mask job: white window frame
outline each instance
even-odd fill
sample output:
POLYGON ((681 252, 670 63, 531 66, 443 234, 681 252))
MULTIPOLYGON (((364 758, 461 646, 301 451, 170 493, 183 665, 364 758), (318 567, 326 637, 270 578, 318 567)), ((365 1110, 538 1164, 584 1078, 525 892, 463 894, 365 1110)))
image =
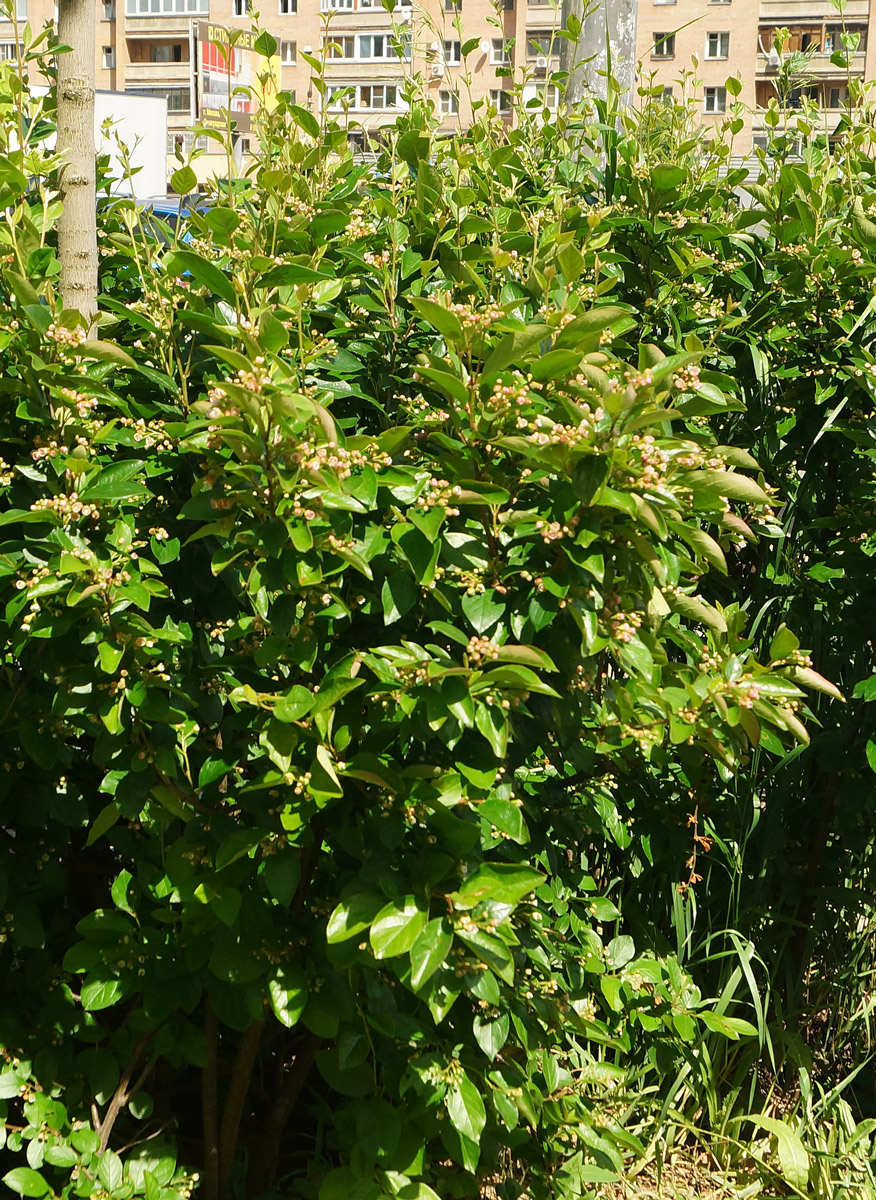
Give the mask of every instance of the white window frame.
POLYGON ((726 60, 729 58, 730 41, 730 35, 729 31, 720 31, 706 33, 705 52, 705 59, 709 61, 726 60), (712 53, 713 46, 716 49, 717 53, 712 53))
POLYGON ((652 44, 651 57, 654 59, 673 59, 675 56, 675 38, 676 36, 674 32, 655 32, 652 37, 652 44))
POLYGON ((512 103, 510 91, 503 89, 490 89, 490 103, 499 115, 509 115, 512 110, 512 103))
POLYGON ((115 0, 104 0, 103 7, 103 21, 114 21, 116 18, 116 11, 115 0))
POLYGON ((551 31, 539 31, 531 32, 527 31, 527 59, 531 61, 536 58, 556 56, 557 50, 557 44, 551 31))
POLYGON ((439 112, 441 116, 454 116, 459 114, 459 94, 458 89, 443 89, 438 92, 439 98, 439 112))
POLYGON ((278 0, 278 15, 282 16, 297 15, 297 0, 278 0))
POLYGON ((390 56, 391 44, 391 35, 387 33, 370 33, 357 35, 357 57, 367 61, 384 61, 390 56), (382 48, 380 53, 374 53, 376 39, 381 40, 382 48), (364 49, 368 45, 368 50, 364 49))
POLYGON ((250 15, 251 5, 251 0, 233 0, 232 9, 232 16, 236 18, 246 17, 250 15))
POLYGON ((115 48, 111 46, 102 45, 102 70, 115 70, 116 60, 115 48))
POLYGON ((724 87, 707 87, 704 92, 704 107, 703 111, 708 114, 719 115, 726 112, 726 103, 727 89, 724 87))
POLYGON ((297 41, 294 40, 280 39, 280 51, 281 65, 297 65, 297 41))
POLYGON ((396 85, 384 84, 370 84, 368 85, 360 85, 358 91, 358 107, 365 111, 380 111, 391 110, 397 108, 398 93, 396 85), (367 90, 369 94, 369 101, 366 105, 362 94, 367 90), (379 95, 380 103, 376 103, 379 95))
POLYGON ((512 61, 511 51, 505 39, 503 38, 491 38, 490 62, 493 66, 510 66, 512 61))
POLYGON ((557 109, 559 104, 559 88, 554 84, 548 83, 536 84, 536 97, 539 101, 542 107, 552 111, 557 109))
POLYGON ((462 61, 461 48, 462 44, 460 40, 446 39, 443 42, 443 58, 445 65, 460 65, 462 61))
POLYGON ((210 0, 125 0, 125 13, 127 17, 136 18, 142 18, 176 16, 209 16, 210 0))
POLYGON ((326 51, 328 61, 353 61, 356 56, 356 38, 352 35, 338 35, 327 38, 326 51))

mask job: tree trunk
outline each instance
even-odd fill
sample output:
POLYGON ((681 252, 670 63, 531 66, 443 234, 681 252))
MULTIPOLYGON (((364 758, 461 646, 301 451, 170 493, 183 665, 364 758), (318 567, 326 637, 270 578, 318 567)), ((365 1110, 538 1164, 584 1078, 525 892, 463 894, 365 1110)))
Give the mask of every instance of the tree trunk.
POLYGON ((59 171, 59 190, 63 207, 58 226, 61 301, 64 308, 78 309, 89 328, 93 325, 97 310, 98 264, 97 254, 94 115, 96 6, 94 0, 58 0, 58 42, 72 48, 58 55, 57 78, 57 148, 63 157, 59 171))
POLYGON ((582 21, 577 42, 560 40, 561 69, 571 72, 567 87, 567 102, 577 103, 588 95, 605 101, 608 97, 608 71, 618 83, 617 103, 620 108, 631 104, 635 79, 636 57, 637 0, 605 0, 595 3, 590 0, 562 0, 562 27, 567 27, 569 15, 573 15, 582 21))

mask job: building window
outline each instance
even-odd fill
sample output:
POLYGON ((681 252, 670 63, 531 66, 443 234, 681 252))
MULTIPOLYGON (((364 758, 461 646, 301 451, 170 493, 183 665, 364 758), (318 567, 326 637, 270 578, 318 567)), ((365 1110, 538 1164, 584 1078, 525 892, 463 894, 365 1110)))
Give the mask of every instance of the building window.
POLYGON ((706 40, 706 48, 705 55, 706 59, 727 59, 729 55, 730 36, 729 32, 708 32, 706 40))
POLYGON ((373 34, 371 35, 360 35, 359 40, 359 57, 363 59, 376 59, 383 60, 396 57, 393 46, 393 40, 390 34, 373 34))
POLYGON ((196 15, 209 16, 209 0, 126 0, 125 7, 126 15, 130 17, 159 17, 185 15, 196 15))
POLYGON ((548 57, 551 53, 554 43, 554 37, 550 31, 543 32, 534 32, 527 35, 527 59, 531 59, 539 57, 548 57))
POLYGON ((297 14, 297 0, 278 0, 278 13, 285 16, 297 14))
POLYGON ((828 109, 838 109, 844 106, 847 101, 848 93, 846 87, 831 87, 828 89, 827 102, 828 109))
POLYGON ((461 62, 461 41, 457 40, 444 40, 443 44, 444 56, 444 62, 448 65, 459 65, 461 62))
POLYGON ((244 17, 248 15, 250 10, 250 5, 249 0, 233 0, 233 17, 244 17))
POLYGON ((653 35, 653 41, 652 58, 673 58, 675 54, 675 34, 658 32, 653 35))
POLYGON ((328 57, 331 59, 353 59, 355 56, 355 39, 351 36, 338 36, 331 39, 328 43, 328 57))
POLYGON ((23 22, 27 21, 27 0, 16 0, 15 10, 16 8, 16 20, 23 22))
POLYGON ((655 5, 674 5, 678 0, 654 0, 655 5))
POLYGON ((542 107, 552 110, 557 108, 559 100, 559 95, 558 88, 552 84, 541 84, 536 87, 536 97, 542 107))
POLYGON ((462 5, 461 0, 444 0, 444 11, 450 13, 460 13, 462 5))
POLYGON ((115 4, 115 0, 109 0, 109 2, 104 2, 103 7, 103 19, 106 21, 114 21, 116 16, 115 4))
POLYGON ((491 42, 491 55, 490 60, 492 65, 497 65, 502 66, 511 64, 511 52, 505 40, 500 38, 498 39, 494 38, 491 42))
POLYGON ((167 89, 163 88, 134 88, 126 89, 128 94, 154 96, 166 98, 168 113, 189 113, 191 108, 190 92, 188 87, 167 89))
POLYGON ((25 53, 25 45, 22 43, 17 46, 15 42, 0 42, 0 62, 16 60, 20 57, 23 57, 25 53))
POLYGON ((495 109, 497 113, 504 115, 510 114, 511 110, 511 94, 508 90, 492 89, 490 92, 490 103, 495 109))
POLYGON ((349 87, 337 87, 329 89, 326 99, 326 107, 331 110, 338 110, 346 105, 350 107, 355 107, 355 90, 349 87))
POLYGON ((281 50, 281 62, 285 65, 295 65, 297 62, 297 41, 282 40, 280 44, 281 50))
POLYGON ((707 113, 724 113, 726 109, 726 87, 706 87, 704 94, 704 111, 707 113))
POLYGON ((329 12, 343 10, 352 10, 354 6, 354 0, 320 0, 320 8, 322 12, 329 12))
POLYGON ((395 108, 397 91, 395 86, 385 85, 364 85, 359 87, 359 109, 378 110, 395 108))
POLYGON ((168 63, 173 62, 178 63, 189 60, 183 57, 183 47, 182 43, 175 43, 173 44, 160 44, 152 45, 150 49, 150 61, 154 63, 168 63))
POLYGON ((457 90, 441 90, 439 93, 439 109, 442 116, 458 115, 459 111, 459 95, 457 90))
POLYGON ((665 104, 672 104, 674 99, 674 88, 671 86, 664 86, 661 96, 661 102, 665 104))
POLYGON ((102 68, 105 70, 112 70, 115 66, 115 49, 111 46, 102 46, 102 68))

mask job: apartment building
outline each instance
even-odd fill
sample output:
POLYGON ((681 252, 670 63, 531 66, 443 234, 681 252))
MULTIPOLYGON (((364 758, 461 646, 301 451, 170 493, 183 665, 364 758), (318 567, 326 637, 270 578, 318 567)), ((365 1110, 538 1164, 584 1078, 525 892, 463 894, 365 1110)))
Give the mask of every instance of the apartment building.
MULTIPOLYGON (((199 23, 207 21, 227 29, 250 30, 255 22, 277 39, 281 88, 290 91, 297 103, 315 112, 324 103, 349 126, 351 140, 364 146, 405 109, 406 80, 419 77, 445 130, 466 128, 475 106, 489 104, 508 122, 513 121, 512 83, 524 79, 523 102, 554 107, 558 97, 549 77, 560 65, 554 31, 560 24, 559 0, 415 0, 399 0, 390 14, 379 0, 96 0, 96 88, 165 96, 168 104, 168 171, 175 168, 174 151, 191 149, 198 83, 191 54, 199 23), (326 99, 313 84, 313 69, 307 58, 325 59, 326 99)), ((40 28, 54 17, 54 0, 14 0, 18 22, 40 28)), ((210 152, 194 164, 201 178, 226 168, 213 143, 204 139, 199 148, 210 152)), ((0 58, 16 56, 16 33, 13 21, 0 21, 0 58)))
POLYGON ((706 125, 720 122, 736 98, 726 86, 727 77, 737 77, 742 85, 738 98, 750 112, 736 142, 740 154, 747 155, 755 145, 766 145, 768 131, 763 117, 772 98, 778 96, 777 86, 789 54, 798 50, 807 56, 802 69, 788 80, 788 106, 799 107, 805 98, 816 102, 822 127, 829 136, 835 130, 848 99, 848 75, 871 80, 874 76, 874 38, 871 25, 876 7, 868 0, 846 0, 842 18, 831 0, 638 0, 637 58, 640 64, 640 81, 663 87, 665 97, 694 96, 706 125), (857 48, 849 55, 849 70, 831 59, 843 46, 843 32, 857 36, 857 48), (779 31, 787 31, 780 49, 775 48, 779 31))

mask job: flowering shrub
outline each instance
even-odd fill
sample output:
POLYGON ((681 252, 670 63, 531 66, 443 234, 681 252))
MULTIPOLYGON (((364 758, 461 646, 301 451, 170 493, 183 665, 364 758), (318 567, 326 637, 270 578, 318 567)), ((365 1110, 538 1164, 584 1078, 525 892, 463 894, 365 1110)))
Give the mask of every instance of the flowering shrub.
MULTIPOLYGON (((574 1196, 623 1172, 624 1155, 645 1153, 630 1117, 632 1071, 709 1070, 694 1043, 756 1034, 753 1025, 703 994, 660 932, 622 923, 620 882, 603 856, 630 847, 634 793, 672 794, 673 820, 690 848, 687 869, 654 838, 631 862, 690 890, 713 834, 699 832, 699 804, 762 747, 779 756, 808 741, 804 688, 837 695, 783 624, 766 648, 746 633, 749 581, 731 552, 777 530, 774 495, 753 456, 719 436, 743 403, 715 345, 733 326, 672 282, 675 304, 692 303, 697 329, 675 330, 659 282, 642 298, 625 242, 645 235, 586 162, 600 205, 579 200, 579 158, 564 116, 551 131, 532 123, 501 142, 489 120, 453 144, 433 144, 427 114, 416 104, 400 124, 384 185, 339 150, 343 137, 282 96, 251 174, 190 219, 193 241, 156 244, 127 201, 105 215, 101 338, 82 339, 74 314, 55 310, 46 210, 33 205, 24 168, 32 151, 3 134, 13 260, 0 271, 5 362, 0 574, 4 611, 0 710, 4 991, 0 1004, 8 1188, 23 1195, 132 1197, 279 1195, 430 1200, 496 1186, 503 1196, 574 1196), (34 260, 44 273, 27 279, 15 265, 34 260)), ((678 190, 632 165, 649 212, 678 190)))

